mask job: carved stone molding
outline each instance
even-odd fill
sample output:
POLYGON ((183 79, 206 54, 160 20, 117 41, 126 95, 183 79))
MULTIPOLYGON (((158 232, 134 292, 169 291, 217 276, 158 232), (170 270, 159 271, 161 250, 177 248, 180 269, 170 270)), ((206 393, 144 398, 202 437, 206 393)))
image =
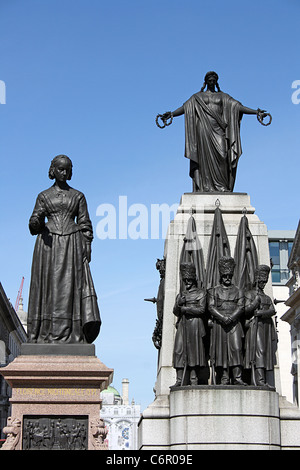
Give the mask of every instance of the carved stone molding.
POLYGON ((21 433, 21 420, 17 418, 12 419, 12 417, 8 417, 7 422, 7 426, 3 428, 3 431, 7 436, 5 443, 2 445, 1 450, 15 450, 16 447, 19 442, 21 433))
POLYGON ((105 443, 106 436, 107 438, 108 431, 105 426, 105 424, 103 420, 99 418, 92 421, 90 427, 91 432, 93 439, 92 438, 92 443, 96 451, 97 450, 107 450, 108 448, 106 441, 105 443))

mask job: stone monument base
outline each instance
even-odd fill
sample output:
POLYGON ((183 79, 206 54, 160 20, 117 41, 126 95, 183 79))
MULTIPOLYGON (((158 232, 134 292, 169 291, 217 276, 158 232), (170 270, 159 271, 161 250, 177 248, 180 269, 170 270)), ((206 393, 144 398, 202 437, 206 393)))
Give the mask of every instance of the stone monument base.
POLYGON ((196 386, 195 388, 189 387, 175 388, 171 389, 170 398, 170 449, 209 450, 280 450, 280 430, 278 396, 276 392, 252 387, 226 386, 196 386))
POLYGON ((92 355, 94 349, 89 345, 80 345, 76 351, 76 345, 47 345, 37 345, 27 344, 22 346, 22 354, 7 366, 1 369, 1 373, 12 389, 11 406, 11 416, 4 431, 7 435, 6 443, 1 448, 5 450, 98 450, 107 449, 105 442, 106 434, 104 424, 100 418, 100 411, 101 405, 100 392, 112 382, 113 370, 106 367, 96 356, 92 355))
POLYGON ((170 387, 169 408, 164 402, 149 406, 139 422, 139 450, 171 450, 175 451, 184 450, 300 450, 300 410, 294 405, 288 402, 275 391, 266 387, 207 385, 199 386, 170 387))

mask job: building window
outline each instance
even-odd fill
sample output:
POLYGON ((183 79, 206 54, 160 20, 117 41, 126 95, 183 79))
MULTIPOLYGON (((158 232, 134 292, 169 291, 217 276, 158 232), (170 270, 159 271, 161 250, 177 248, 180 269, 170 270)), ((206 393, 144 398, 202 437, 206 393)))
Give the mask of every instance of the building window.
POLYGON ((277 241, 270 241, 269 244, 270 253, 270 257, 272 261, 272 283, 280 283, 281 279, 280 264, 280 249, 279 242, 277 241))

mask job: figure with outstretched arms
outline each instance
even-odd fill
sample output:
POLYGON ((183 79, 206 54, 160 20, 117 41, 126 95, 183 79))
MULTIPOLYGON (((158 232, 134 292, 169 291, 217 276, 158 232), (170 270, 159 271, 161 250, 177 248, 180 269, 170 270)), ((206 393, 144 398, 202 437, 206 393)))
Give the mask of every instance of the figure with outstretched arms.
POLYGON ((163 128, 171 124, 174 117, 185 115, 185 157, 190 160, 190 176, 193 181, 193 192, 232 192, 234 187, 238 161, 242 153, 240 134, 240 123, 244 114, 256 115, 260 123, 266 126, 270 124, 272 119, 271 115, 264 110, 246 107, 229 95, 221 91, 218 82, 218 76, 216 72, 210 71, 205 75, 204 84, 200 91, 189 98, 183 105, 172 112, 157 115, 156 122, 159 127, 163 128), (263 121, 269 115, 269 122, 263 121))

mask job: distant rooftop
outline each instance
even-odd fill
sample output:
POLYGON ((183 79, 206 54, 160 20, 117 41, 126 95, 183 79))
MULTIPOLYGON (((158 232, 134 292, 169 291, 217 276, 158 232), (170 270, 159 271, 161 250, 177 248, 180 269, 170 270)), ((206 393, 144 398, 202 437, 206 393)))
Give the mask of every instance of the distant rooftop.
POLYGON ((268 238, 271 239, 288 239, 293 240, 295 237, 296 231, 294 230, 268 230, 268 238))

